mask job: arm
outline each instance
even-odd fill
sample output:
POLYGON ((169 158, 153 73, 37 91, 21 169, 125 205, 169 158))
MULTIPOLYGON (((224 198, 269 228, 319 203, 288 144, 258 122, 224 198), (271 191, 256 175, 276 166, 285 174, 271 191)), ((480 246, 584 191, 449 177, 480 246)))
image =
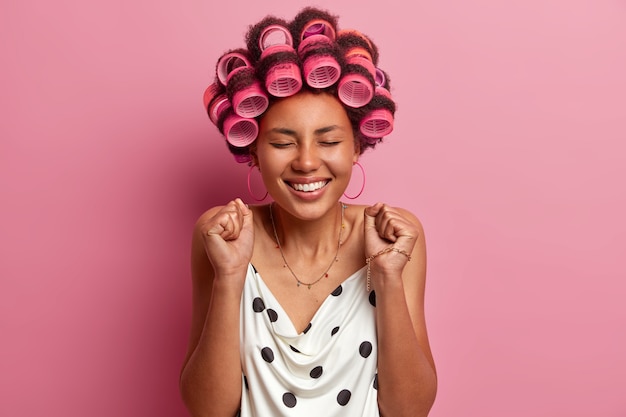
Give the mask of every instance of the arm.
POLYGON ((192 416, 235 416, 240 406, 242 370, 240 358, 239 331, 240 301, 248 263, 251 255, 253 239, 251 213, 241 201, 237 200, 224 207, 215 207, 200 217, 194 229, 192 244, 192 320, 188 350, 181 373, 180 382, 181 396, 192 416))
POLYGON ((423 229, 418 219, 407 211, 378 204, 365 210, 366 256, 392 245, 411 254, 411 261, 402 253, 390 252, 373 259, 370 266, 372 286, 376 293, 378 344, 378 401, 381 415, 396 417, 402 416, 421 417, 427 416, 435 400, 437 382, 435 366, 428 340, 424 311, 424 299, 426 268, 426 250, 423 229))

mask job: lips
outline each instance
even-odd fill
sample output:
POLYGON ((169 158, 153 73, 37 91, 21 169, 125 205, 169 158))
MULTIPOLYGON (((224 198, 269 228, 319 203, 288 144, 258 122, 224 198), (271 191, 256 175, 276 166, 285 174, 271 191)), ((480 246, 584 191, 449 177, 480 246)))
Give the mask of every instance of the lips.
POLYGON ((318 190, 322 188, 327 185, 331 181, 327 180, 320 180, 322 181, 309 182, 305 183, 287 182, 290 187, 297 191, 304 192, 313 192, 318 190))

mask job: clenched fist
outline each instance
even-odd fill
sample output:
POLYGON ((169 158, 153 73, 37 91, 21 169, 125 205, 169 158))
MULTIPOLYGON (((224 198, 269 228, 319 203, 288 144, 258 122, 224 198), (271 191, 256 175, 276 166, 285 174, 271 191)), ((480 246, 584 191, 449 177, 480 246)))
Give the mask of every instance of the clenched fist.
POLYGON ((407 213, 403 210, 397 209, 381 203, 368 207, 364 209, 365 254, 366 258, 378 254, 382 251, 393 246, 395 251, 382 254, 372 259, 372 263, 376 270, 389 274, 400 276, 412 253, 419 235, 419 228, 407 213))
POLYGON ((201 219, 198 226, 203 239, 207 256, 213 266, 217 279, 230 276, 244 276, 252 255, 254 240, 253 213, 243 202, 238 198, 208 214, 205 219, 201 219))

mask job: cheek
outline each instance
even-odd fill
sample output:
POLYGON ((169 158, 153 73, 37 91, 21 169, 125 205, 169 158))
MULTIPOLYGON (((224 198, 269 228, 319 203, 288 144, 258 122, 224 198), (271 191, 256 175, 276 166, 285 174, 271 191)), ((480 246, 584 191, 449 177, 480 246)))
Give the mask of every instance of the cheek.
POLYGON ((351 175, 356 158, 349 154, 345 154, 340 157, 333 158, 333 159, 328 161, 329 166, 334 170, 336 175, 340 175, 347 176, 351 175))

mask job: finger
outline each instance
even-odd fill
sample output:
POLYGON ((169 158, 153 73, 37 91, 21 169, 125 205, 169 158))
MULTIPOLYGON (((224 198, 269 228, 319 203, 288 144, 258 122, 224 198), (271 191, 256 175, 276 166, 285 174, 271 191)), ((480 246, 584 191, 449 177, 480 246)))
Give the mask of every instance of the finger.
POLYGON ((244 203, 240 198, 236 198, 233 202, 240 210, 242 213, 243 214, 245 212, 250 210, 247 204, 244 203))
POLYGON ((253 213, 249 208, 239 197, 236 201, 239 206, 240 212, 242 216, 242 228, 246 230, 251 230, 253 225, 253 213))
POLYGON ((373 217, 374 228, 379 237, 390 242, 396 242, 395 228, 396 230, 395 222, 391 221, 396 217, 394 212, 386 204, 378 203, 368 212, 373 215, 375 212, 375 217, 373 217))
POLYGON ((215 222, 213 225, 209 226, 209 227, 206 232, 206 236, 221 236, 225 231, 225 225, 219 222, 215 222))
POLYGON ((372 206, 366 207, 364 211, 364 226, 367 233, 367 229, 376 229, 376 218, 378 215, 382 206, 382 203, 377 203, 372 206))
POLYGON ((395 218, 390 218, 388 217, 383 219, 380 226, 380 233, 381 237, 388 240, 392 242, 396 242, 401 232, 402 228, 401 222, 395 218))
POLYGON ((229 222, 228 224, 233 226, 227 231, 229 231, 228 235, 223 235, 224 240, 232 240, 237 239, 240 235, 243 228, 247 226, 246 219, 251 218, 251 211, 245 204, 241 199, 237 198, 237 199, 231 202, 231 209, 228 213, 229 218, 229 222))
POLYGON ((240 218, 244 217, 240 214, 239 207, 235 201, 231 201, 219 211, 209 223, 214 223, 209 228, 207 232, 207 236, 218 236, 225 240, 231 240, 236 238, 240 231, 242 222, 240 218))

